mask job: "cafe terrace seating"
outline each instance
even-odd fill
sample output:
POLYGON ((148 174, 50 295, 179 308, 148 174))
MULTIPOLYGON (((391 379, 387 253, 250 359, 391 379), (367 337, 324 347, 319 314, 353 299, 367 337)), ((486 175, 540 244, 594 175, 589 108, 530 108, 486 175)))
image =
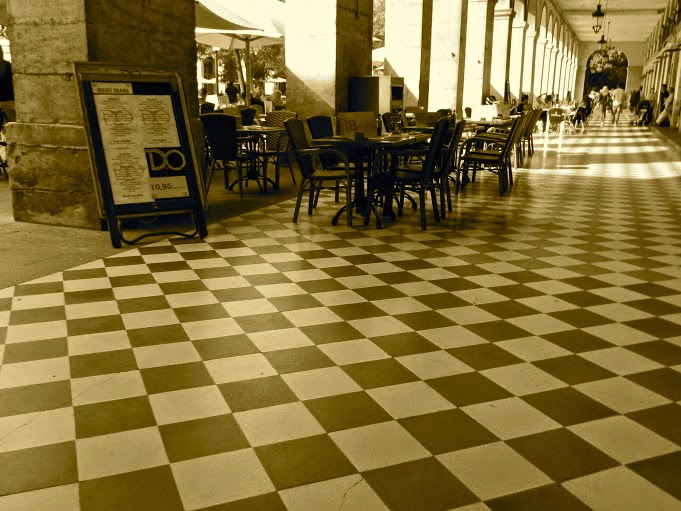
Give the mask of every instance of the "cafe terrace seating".
POLYGON ((473 172, 470 180, 474 183, 478 169, 489 171, 497 175, 499 184, 499 195, 503 196, 512 182, 511 153, 521 134, 521 124, 525 122, 527 113, 514 119, 510 131, 501 139, 493 141, 477 135, 466 140, 462 149, 461 162, 457 170, 457 186, 456 193, 464 188, 468 180, 468 171, 472 166, 473 172))
POLYGON ((355 172, 351 168, 345 155, 341 152, 328 147, 310 147, 302 120, 295 118, 290 118, 284 123, 293 151, 295 158, 301 173, 301 180, 292 222, 297 223, 300 208, 306 188, 309 194, 308 203, 308 215, 312 214, 317 191, 322 189, 338 187, 342 184, 345 189, 345 203, 333 218, 332 224, 336 224, 343 212, 347 212, 347 225, 352 226, 352 183, 355 172), (318 157, 323 155, 334 155, 343 164, 343 168, 325 169, 318 157))
POLYGON ((224 171, 225 187, 232 190, 235 184, 238 184, 240 197, 243 197, 243 181, 256 180, 259 175, 257 168, 260 158, 257 147, 259 136, 255 135, 244 137, 237 137, 237 116, 220 113, 208 113, 200 116, 204 130, 204 134, 208 143, 212 160, 209 168, 206 189, 209 189, 213 174, 216 168, 222 168, 224 171), (231 165, 235 166, 237 174, 236 180, 230 185, 228 171, 231 165), (247 173, 242 172, 245 164, 247 173))

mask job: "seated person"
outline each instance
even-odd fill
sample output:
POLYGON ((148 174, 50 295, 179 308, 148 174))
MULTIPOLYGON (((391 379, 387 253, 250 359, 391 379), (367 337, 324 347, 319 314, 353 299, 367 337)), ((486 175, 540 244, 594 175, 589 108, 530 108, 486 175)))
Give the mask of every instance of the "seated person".
POLYGON ((229 81, 227 86, 225 90, 225 94, 227 95, 229 103, 234 104, 238 103, 240 90, 236 87, 232 81, 229 81))
POLYGON ((511 112, 512 115, 518 115, 522 113, 532 109, 529 103, 529 98, 528 94, 523 94, 521 97, 520 103, 514 107, 514 108, 511 112))
POLYGON ((281 91, 277 90, 275 90, 272 95, 272 101, 273 109, 276 110, 284 110, 286 105, 284 101, 283 100, 281 91))
POLYGON ((204 114, 214 112, 215 108, 215 104, 211 103, 206 100, 207 96, 207 90, 205 87, 201 89, 199 99, 200 114, 204 114))
POLYGON ((264 112, 264 101, 260 98, 254 93, 251 93, 251 105, 258 105, 262 107, 264 112))

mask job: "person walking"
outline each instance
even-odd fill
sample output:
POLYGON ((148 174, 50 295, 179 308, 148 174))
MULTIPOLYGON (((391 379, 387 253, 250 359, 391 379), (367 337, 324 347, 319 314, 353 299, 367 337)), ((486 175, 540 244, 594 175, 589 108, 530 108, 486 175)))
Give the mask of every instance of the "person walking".
POLYGON ((624 85, 622 83, 618 83, 617 87, 613 90, 611 95, 612 99, 613 125, 617 126, 624 103, 626 97, 626 93, 624 89, 624 85))

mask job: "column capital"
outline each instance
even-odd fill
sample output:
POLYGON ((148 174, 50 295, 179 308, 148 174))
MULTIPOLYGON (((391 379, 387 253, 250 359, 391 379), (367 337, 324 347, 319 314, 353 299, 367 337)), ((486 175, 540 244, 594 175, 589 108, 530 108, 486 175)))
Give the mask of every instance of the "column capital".
POLYGON ((497 19, 502 20, 506 19, 511 20, 515 15, 515 11, 512 9, 497 9, 495 8, 494 14, 494 18, 497 19))
MULTIPOLYGON (((524 31, 529 28, 528 23, 523 20, 521 19, 523 18, 514 18, 513 25, 512 23, 512 28, 515 30, 520 30, 522 29, 524 31)), ((526 33, 526 37, 527 36, 531 34, 526 33)))

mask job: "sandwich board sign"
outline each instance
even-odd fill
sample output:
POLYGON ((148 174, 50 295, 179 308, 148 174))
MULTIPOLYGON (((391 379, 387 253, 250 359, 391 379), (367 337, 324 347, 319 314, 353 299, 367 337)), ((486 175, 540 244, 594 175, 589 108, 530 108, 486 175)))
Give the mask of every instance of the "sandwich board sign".
POLYGON ((121 242, 132 244, 148 236, 175 234, 186 237, 206 236, 207 232, 203 210, 205 200, 200 169, 197 162, 183 90, 179 72, 170 69, 88 62, 74 64, 80 93, 95 181, 99 183, 98 198, 114 247, 121 248, 121 242), (129 218, 155 217, 183 213, 191 215, 195 232, 149 232, 128 241, 123 235, 122 221, 129 218))

